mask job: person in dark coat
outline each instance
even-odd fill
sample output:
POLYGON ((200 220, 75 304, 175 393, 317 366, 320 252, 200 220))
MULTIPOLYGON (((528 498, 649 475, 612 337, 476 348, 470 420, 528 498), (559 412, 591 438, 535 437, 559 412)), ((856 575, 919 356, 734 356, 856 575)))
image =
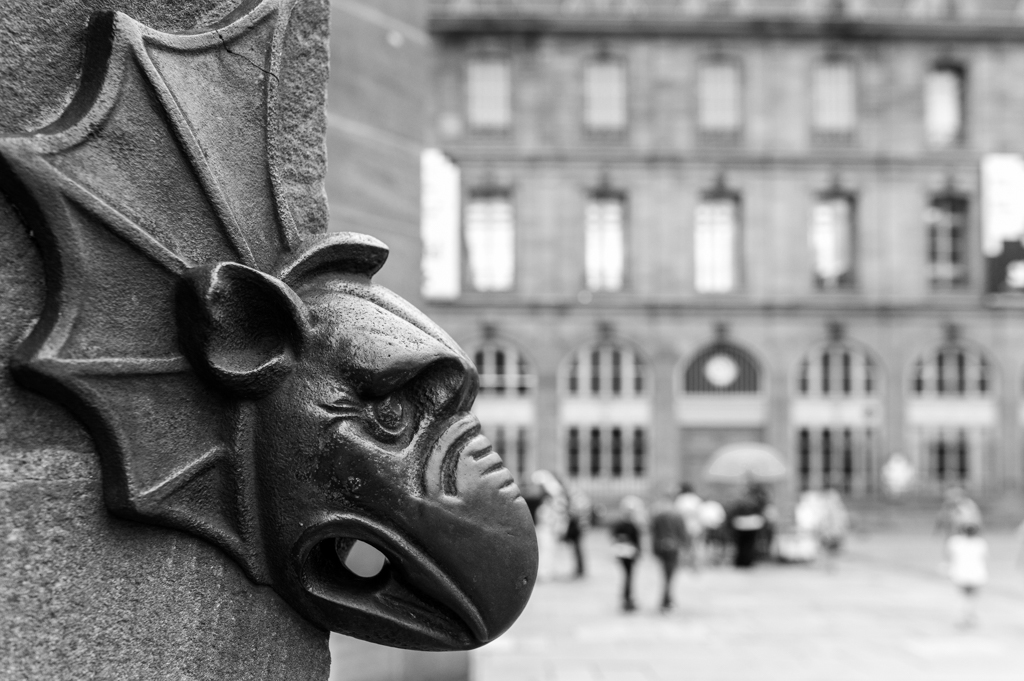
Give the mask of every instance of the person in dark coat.
POLYGON ((642 522, 643 510, 643 502, 636 496, 627 496, 622 501, 620 507, 621 512, 620 517, 611 527, 613 553, 619 561, 623 568, 622 609, 627 612, 634 611, 636 607, 632 594, 633 569, 640 552, 640 526, 642 522))
POLYGON ((651 523, 651 535, 653 550, 663 569, 663 593, 661 607, 663 613, 669 611, 673 606, 671 590, 672 579, 678 563, 680 552, 689 547, 690 539, 682 514, 669 498, 659 500, 653 509, 651 523))
POLYGON ((751 494, 747 494, 733 504, 728 515, 728 521, 736 550, 734 560, 735 567, 747 568, 752 567, 757 558, 758 538, 766 524, 762 506, 757 498, 751 494))
POLYGON ((583 549, 583 536, 592 507, 589 498, 577 488, 569 484, 559 474, 554 475, 562 486, 567 496, 568 506, 568 522, 563 541, 568 544, 572 551, 575 561, 574 578, 579 579, 585 577, 585 559, 583 549))

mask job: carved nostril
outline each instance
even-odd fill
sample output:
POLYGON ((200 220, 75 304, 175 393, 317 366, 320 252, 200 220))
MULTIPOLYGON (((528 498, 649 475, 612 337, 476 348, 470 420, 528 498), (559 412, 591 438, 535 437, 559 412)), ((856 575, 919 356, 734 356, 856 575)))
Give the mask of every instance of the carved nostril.
POLYGON ((384 553, 369 543, 351 537, 335 535, 318 542, 309 553, 303 563, 303 579, 307 589, 314 588, 355 589, 359 591, 374 591, 386 584, 391 577, 392 563, 384 553))
POLYGON ((371 545, 359 540, 354 541, 339 539, 336 544, 339 557, 347 569, 356 576, 367 579, 378 576, 388 565, 387 557, 380 551, 371 545))

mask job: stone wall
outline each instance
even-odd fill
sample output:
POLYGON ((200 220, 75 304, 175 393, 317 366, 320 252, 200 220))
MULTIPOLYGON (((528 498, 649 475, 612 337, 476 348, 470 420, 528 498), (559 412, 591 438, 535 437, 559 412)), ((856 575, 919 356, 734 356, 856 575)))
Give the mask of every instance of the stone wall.
POLYGON ((374 280, 392 289, 415 304, 419 303, 421 242, 419 237, 420 187, 419 166, 425 129, 431 43, 425 29, 426 1, 378 0, 335 0, 332 5, 331 76, 328 91, 328 174, 326 182, 332 231, 355 231, 373 234, 392 249, 387 263, 374 280))
MULTIPOLYGON (((65 409, 15 385, 5 367, 0 373, 0 608, 0 677, 13 681, 33 679, 326 679, 329 665, 327 635, 301 620, 270 588, 253 585, 234 562, 210 544, 183 533, 113 518, 102 504, 99 466, 90 436, 65 409)), ((174 3, 151 0, 76 2, 72 0, 48 0, 36 3, 4 3, 0 29, 0 135, 29 131, 54 120, 69 102, 77 86, 87 22, 92 11, 118 10, 162 30, 181 31, 208 25, 234 8, 236 1, 208 0, 174 3)), ((291 20, 282 75, 286 145, 285 192, 301 224, 313 232, 326 228, 326 206, 321 180, 324 163, 324 91, 327 61, 327 0, 301 0, 291 20)), ((40 315, 44 297, 43 273, 38 251, 8 202, 0 200, 0 354, 3 364, 40 315)))

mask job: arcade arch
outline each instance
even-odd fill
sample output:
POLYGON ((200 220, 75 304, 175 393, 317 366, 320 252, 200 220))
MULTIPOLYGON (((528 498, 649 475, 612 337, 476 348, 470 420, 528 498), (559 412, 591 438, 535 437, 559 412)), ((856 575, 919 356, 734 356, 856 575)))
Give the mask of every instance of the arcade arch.
POLYGON ((562 435, 564 470, 584 492, 600 497, 644 492, 650 467, 649 456, 650 428, 652 416, 650 376, 647 364, 636 346, 621 340, 608 340, 578 348, 564 360, 560 380, 561 405, 559 415, 562 435))
POLYGON ((723 446, 734 442, 751 441, 764 441, 767 409, 761 366, 752 353, 729 341, 719 340, 703 348, 679 371, 675 404, 675 419, 680 430, 681 458, 679 467, 682 480, 698 484, 702 472, 711 456, 723 446))
POLYGON ((880 388, 884 384, 879 366, 866 349, 848 341, 833 341, 812 348, 802 357, 797 366, 795 394, 791 404, 790 421, 793 429, 796 454, 794 465, 799 490, 819 489, 831 486, 847 494, 862 496, 874 489, 884 415, 880 388))
POLYGON ((986 483, 986 473, 999 422, 993 364, 982 350, 960 343, 949 343, 917 356, 910 367, 906 416, 909 455, 918 472, 919 481, 924 485, 939 488, 953 483, 979 488, 986 483))

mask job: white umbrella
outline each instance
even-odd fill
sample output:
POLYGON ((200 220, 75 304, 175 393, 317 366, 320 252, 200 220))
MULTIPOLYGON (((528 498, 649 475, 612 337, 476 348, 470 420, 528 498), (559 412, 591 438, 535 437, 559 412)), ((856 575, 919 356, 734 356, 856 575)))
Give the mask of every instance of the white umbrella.
POLYGON ((713 454, 705 470, 705 477, 708 481, 730 483, 755 482, 769 483, 784 479, 787 474, 787 468, 778 450, 764 443, 750 442, 743 442, 725 445, 713 454))

